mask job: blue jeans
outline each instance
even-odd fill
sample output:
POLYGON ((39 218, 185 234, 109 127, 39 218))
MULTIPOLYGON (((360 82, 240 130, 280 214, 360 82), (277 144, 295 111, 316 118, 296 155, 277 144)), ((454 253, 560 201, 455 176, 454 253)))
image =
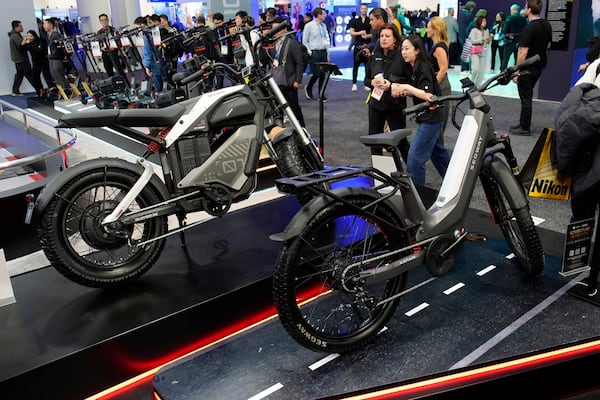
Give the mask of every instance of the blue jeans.
POLYGON ((155 90, 159 92, 163 90, 163 79, 160 65, 156 62, 153 62, 150 67, 152 75, 152 79, 153 85, 155 90))
POLYGON ((450 159, 449 153, 440 140, 439 136, 443 125, 443 121, 437 122, 424 122, 419 124, 417 131, 411 143, 407 163, 407 172, 413 175, 413 182, 418 185, 425 186, 426 170, 426 162, 430 159, 438 172, 442 177, 445 175, 450 159))

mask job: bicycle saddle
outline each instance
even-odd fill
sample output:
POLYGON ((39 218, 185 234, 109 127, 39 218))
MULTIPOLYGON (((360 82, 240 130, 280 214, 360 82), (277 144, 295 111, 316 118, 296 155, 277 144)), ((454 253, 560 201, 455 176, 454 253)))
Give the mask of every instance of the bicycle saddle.
POLYGON ((360 136, 360 142, 366 145, 381 145, 394 146, 398 145, 401 139, 405 138, 409 136, 413 133, 413 129, 398 129, 389 132, 377 134, 360 136))
POLYGON ((90 127, 102 127, 112 125, 122 125, 130 127, 171 126, 175 124, 181 115, 185 112, 186 108, 179 104, 175 104, 168 107, 157 109, 119 109, 99 110, 75 112, 61 116, 58 122, 57 128, 90 127))

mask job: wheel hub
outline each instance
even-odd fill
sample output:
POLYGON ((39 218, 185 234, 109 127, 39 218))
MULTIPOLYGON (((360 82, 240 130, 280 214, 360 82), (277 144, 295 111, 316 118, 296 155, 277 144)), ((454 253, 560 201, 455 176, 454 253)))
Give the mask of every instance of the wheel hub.
POLYGON ((105 200, 96 202, 88 206, 85 211, 84 216, 80 221, 80 230, 83 240, 89 245, 96 248, 105 250, 117 248, 126 244, 127 234, 116 235, 116 232, 110 231, 100 223, 115 209, 119 202, 112 200, 105 200))
POLYGON ((355 279, 354 279, 358 271, 358 267, 348 267, 356 262, 354 259, 348 255, 346 251, 339 250, 332 254, 329 261, 329 265, 333 267, 331 287, 333 289, 343 290, 349 292, 355 292, 357 287, 355 279))

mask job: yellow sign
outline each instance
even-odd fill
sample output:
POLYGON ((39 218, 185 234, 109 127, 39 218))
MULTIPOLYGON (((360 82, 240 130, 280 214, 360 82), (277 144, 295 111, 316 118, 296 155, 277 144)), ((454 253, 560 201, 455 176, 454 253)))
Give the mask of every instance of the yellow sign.
POLYGON ((570 195, 571 185, 572 179, 560 176, 557 169, 553 167, 551 162, 550 149, 554 132, 551 128, 548 132, 531 184, 529 191, 529 196, 539 198, 544 198, 558 200, 568 200, 570 195))

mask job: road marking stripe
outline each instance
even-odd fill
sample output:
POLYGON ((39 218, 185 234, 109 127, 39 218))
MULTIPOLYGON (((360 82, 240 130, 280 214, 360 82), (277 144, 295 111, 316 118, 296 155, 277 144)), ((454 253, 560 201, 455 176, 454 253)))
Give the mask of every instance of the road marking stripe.
POLYGON ((281 389, 284 386, 280 383, 277 383, 269 388, 247 399, 250 400, 260 400, 281 389))
POLYGON ((545 219, 538 217, 532 216, 532 220, 533 220, 535 226, 536 226, 544 222, 545 220, 545 219))
POLYGON ((317 369, 335 359, 341 355, 337 353, 333 353, 316 362, 308 366, 309 369, 313 371, 317 369))
POLYGON ((447 289, 443 292, 444 294, 449 295, 465 286, 465 284, 461 282, 460 282, 447 289))
POLYGON ((410 317, 423 310, 428 307, 429 307, 429 304, 425 302, 420 305, 406 312, 405 315, 410 317))
POLYGON ((509 259, 513 259, 515 257, 514 253, 511 253, 509 254, 504 258, 509 259))
POLYGON ((586 271, 567 283, 537 305, 517 319, 486 342, 449 368, 449 370, 466 367, 470 365, 509 336, 534 317, 540 313, 566 293, 569 289, 588 276, 589 272, 586 271))
POLYGON ((482 276, 486 274, 496 268, 496 266, 494 265, 490 265, 482 270, 481 270, 476 273, 478 276, 482 276))

